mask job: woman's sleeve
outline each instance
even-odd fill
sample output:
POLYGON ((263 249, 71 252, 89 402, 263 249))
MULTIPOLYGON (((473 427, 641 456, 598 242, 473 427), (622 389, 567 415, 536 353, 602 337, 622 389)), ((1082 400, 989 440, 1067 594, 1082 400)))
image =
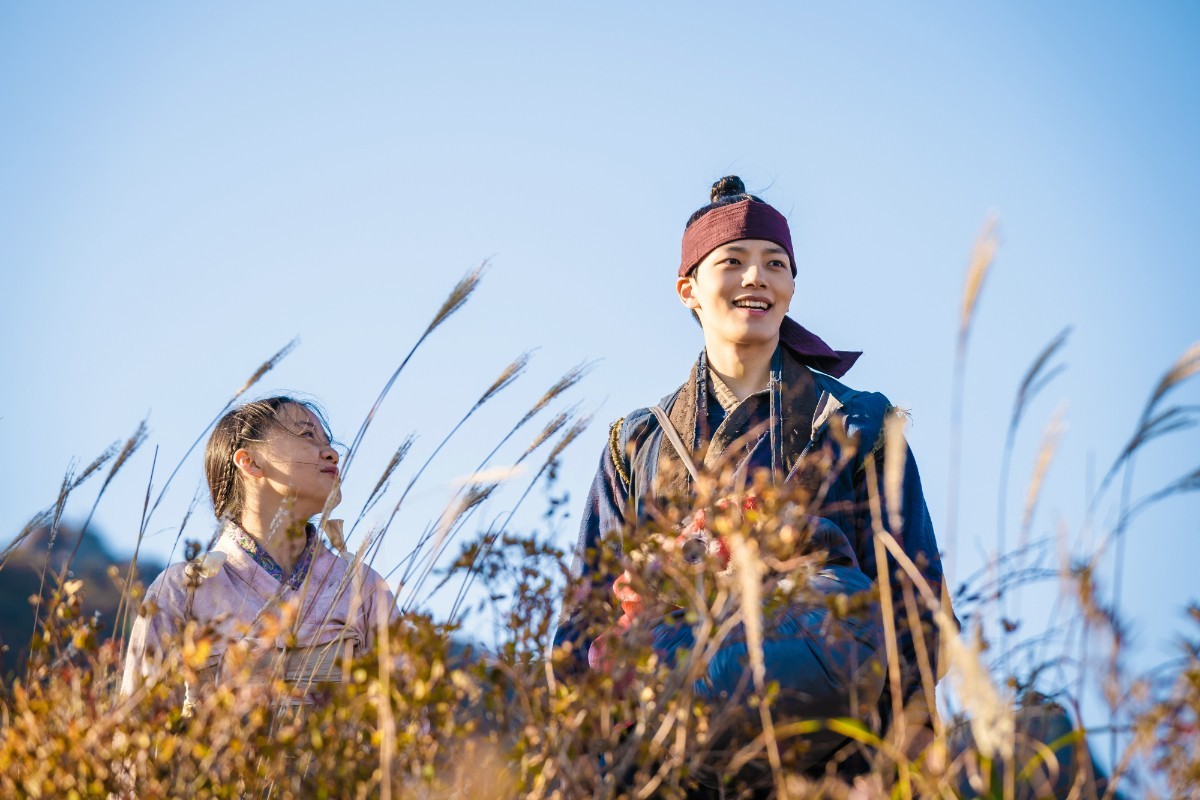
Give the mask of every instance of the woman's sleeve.
POLYGON ((360 620, 363 633, 363 644, 366 651, 374 647, 381 623, 389 626, 399 618, 400 613, 393 594, 386 580, 371 568, 364 565, 362 569, 367 570, 362 591, 362 609, 360 620))
POLYGON ((174 596, 168 589, 165 571, 151 585, 147 591, 146 597, 131 627, 125 658, 120 691, 121 696, 132 694, 153 671, 161 666, 168 646, 177 634, 177 627, 173 624, 174 596))

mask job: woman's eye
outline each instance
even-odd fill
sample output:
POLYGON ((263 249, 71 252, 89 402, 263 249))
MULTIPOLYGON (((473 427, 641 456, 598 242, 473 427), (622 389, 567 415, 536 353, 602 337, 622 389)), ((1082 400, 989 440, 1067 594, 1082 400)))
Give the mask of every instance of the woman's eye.
POLYGON ((725 259, 720 263, 731 266, 735 266, 740 265, 740 261, 736 258, 730 257, 725 259))

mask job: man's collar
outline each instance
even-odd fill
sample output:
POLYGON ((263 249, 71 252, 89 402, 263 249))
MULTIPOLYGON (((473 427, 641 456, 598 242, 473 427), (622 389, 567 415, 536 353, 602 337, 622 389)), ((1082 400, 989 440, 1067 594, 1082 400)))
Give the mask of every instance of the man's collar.
MULTIPOLYGON (((729 414, 742 402, 713 369, 709 368, 708 373, 712 393, 727 415, 729 414)), ((768 385, 764 385, 751 394, 756 394, 767 389, 768 385)))

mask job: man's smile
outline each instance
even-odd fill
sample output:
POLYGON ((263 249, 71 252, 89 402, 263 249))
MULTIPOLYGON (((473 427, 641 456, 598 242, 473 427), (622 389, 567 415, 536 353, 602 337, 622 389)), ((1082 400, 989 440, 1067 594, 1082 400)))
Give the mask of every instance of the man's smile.
POLYGON ((732 304, 736 307, 756 311, 765 312, 773 307, 773 303, 761 296, 743 296, 735 299, 732 304))

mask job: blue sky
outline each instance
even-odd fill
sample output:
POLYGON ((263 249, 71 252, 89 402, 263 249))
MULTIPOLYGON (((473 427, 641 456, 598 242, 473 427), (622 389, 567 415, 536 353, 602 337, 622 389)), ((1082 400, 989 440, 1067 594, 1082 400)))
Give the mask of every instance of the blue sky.
MULTIPOLYGON (((1033 528, 1036 536, 1080 528, 1086 491, 1128 438, 1155 380, 1198 336, 1200 184, 1200 13, 1186 3, 836 4, 831 3, 631 4, 7 4, 0 10, 0 330, 0 439, 9 455, 0 528, 12 533, 53 498, 70 459, 88 460, 148 414, 153 438, 117 480, 95 519, 117 551, 132 549, 154 447, 171 466, 256 365, 296 335, 302 343, 257 389, 307 392, 325 404, 337 433, 348 441, 381 386, 460 274, 487 257, 492 265, 474 299, 413 361, 373 426, 342 510, 352 517, 398 441, 417 430, 413 469, 511 358, 538 347, 528 375, 464 429, 438 461, 382 550, 378 564, 390 568, 450 496, 452 485, 559 374, 585 359, 597 366, 573 395, 597 420, 564 459, 559 484, 573 499, 560 539, 567 546, 610 421, 678 386, 701 345, 700 334, 671 292, 682 226, 718 176, 733 173, 790 217, 801 275, 792 314, 835 346, 867 353, 845 381, 882 392, 914 413, 911 435, 936 525, 946 527, 952 353, 964 269, 973 239, 989 211, 999 214, 1002 247, 979 309, 967 372, 962 493, 953 564, 960 578, 994 552, 999 454, 1016 385, 1034 356, 1063 326, 1073 325, 1064 374, 1033 404, 1014 459, 1010 519, 1017 517, 1042 428, 1062 403, 1068 425, 1033 528)), ((1197 499, 1181 497, 1142 516, 1129 534, 1124 611, 1133 618, 1137 661, 1151 665, 1170 655, 1199 562, 1197 499)), ((1193 431, 1154 445, 1138 463, 1136 497, 1197 467, 1193 431)), ((152 523, 146 550, 164 559, 203 470, 193 455, 152 523)), ((212 517, 202 506, 188 534, 207 537, 212 517)), ((92 486, 70 506, 72 519, 85 515, 92 486)), ((1200 392, 1187 385, 1173 399, 1196 403, 1200 392)))

